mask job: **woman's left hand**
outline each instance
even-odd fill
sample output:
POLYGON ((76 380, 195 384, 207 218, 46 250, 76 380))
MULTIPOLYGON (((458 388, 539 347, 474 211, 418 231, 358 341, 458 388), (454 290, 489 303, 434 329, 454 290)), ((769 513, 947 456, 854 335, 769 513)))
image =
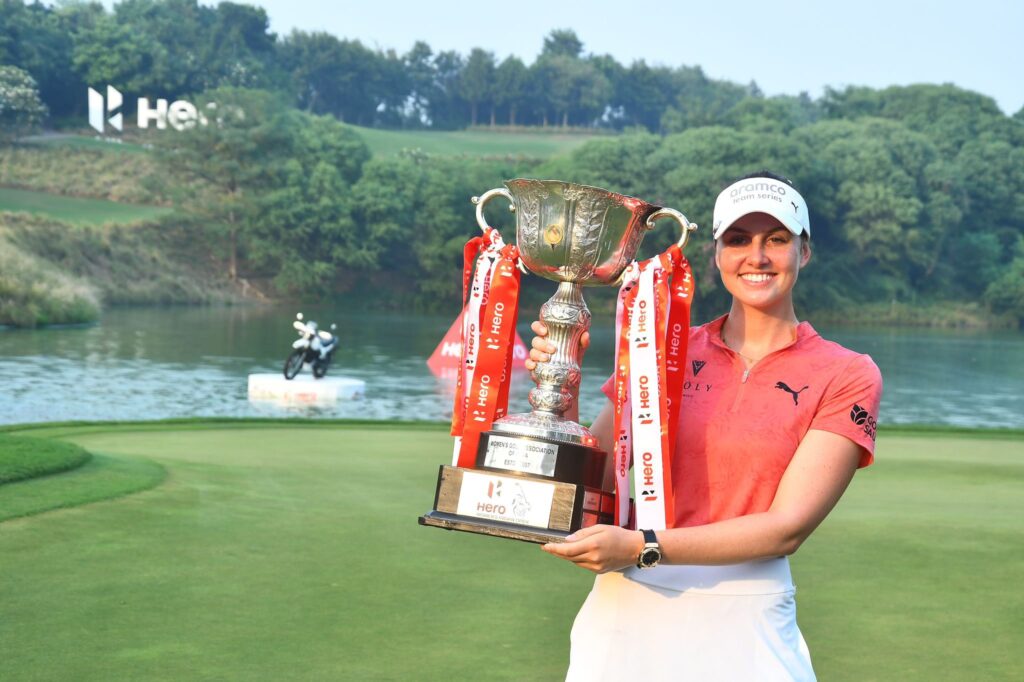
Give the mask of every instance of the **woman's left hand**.
POLYGON ((572 562, 581 567, 596 573, 604 573, 636 564, 638 556, 644 545, 642 532, 611 525, 594 525, 580 530, 567 537, 565 543, 548 543, 541 546, 544 551, 572 562))

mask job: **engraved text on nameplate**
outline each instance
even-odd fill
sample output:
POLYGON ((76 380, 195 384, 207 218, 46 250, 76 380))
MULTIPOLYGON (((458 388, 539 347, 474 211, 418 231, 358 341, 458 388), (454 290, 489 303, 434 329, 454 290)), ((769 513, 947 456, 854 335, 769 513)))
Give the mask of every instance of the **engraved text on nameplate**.
POLYGON ((539 475, 550 476, 554 475, 558 446, 554 444, 515 438, 509 438, 491 435, 488 442, 484 465, 485 466, 539 475))

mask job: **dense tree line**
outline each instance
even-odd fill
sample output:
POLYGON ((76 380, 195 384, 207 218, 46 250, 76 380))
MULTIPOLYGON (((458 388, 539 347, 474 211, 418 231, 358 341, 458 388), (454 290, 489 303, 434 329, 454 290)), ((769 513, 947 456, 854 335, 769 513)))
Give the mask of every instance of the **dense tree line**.
POLYGON ((21 67, 38 82, 42 100, 55 118, 81 117, 86 107, 85 88, 112 85, 128 97, 188 98, 216 87, 251 87, 279 92, 298 108, 313 114, 329 114, 343 121, 365 126, 453 129, 479 124, 599 126, 618 129, 639 124, 655 132, 711 122, 745 97, 759 95, 758 88, 708 79, 698 67, 650 66, 640 60, 626 67, 607 55, 585 55, 583 44, 572 30, 553 31, 545 40, 541 54, 530 65, 513 55, 499 62, 493 53, 477 47, 468 54, 433 50, 426 42, 417 42, 407 53, 369 48, 358 40, 340 39, 327 33, 297 31, 281 38, 270 31, 265 10, 229 1, 206 7, 195 0, 122 0, 109 11, 98 3, 25 4, 24 0, 0 0, 0 65, 21 67))
MULTIPOLYGON (((697 222, 709 224, 713 200, 724 182, 753 169, 769 167, 792 177, 810 202, 817 286, 800 289, 806 307, 838 309, 881 301, 980 301, 994 310, 1024 318, 1024 110, 1006 117, 989 97, 948 85, 830 90, 817 101, 805 95, 765 97, 755 87, 710 80, 696 67, 623 66, 609 56, 587 55, 573 31, 554 31, 532 65, 512 56, 500 63, 486 50, 435 53, 422 41, 404 55, 319 33, 270 34, 264 10, 225 2, 211 8, 190 0, 123 0, 110 13, 97 4, 26 5, 19 0, 0 0, 0 116, 11 113, 4 103, 21 102, 23 122, 82 113, 85 85, 113 84, 125 93, 218 102, 224 120, 157 141, 173 180, 164 187, 195 220, 197 234, 211 241, 232 279, 242 273, 272 276, 281 292, 382 291, 392 306, 443 306, 458 297, 461 245, 475 230, 468 198, 517 175, 553 177, 595 184, 681 209, 697 222), (589 125, 623 129, 623 134, 590 141, 570 156, 545 162, 442 159, 411 152, 392 158, 372 158, 358 134, 338 121, 378 126, 452 128, 475 124, 589 125)), ((708 242, 690 249, 702 277, 704 301, 719 308, 723 296, 707 263, 708 242)), ((649 241, 664 247, 672 237, 659 231, 649 241)))
MULTIPOLYGON (((715 126, 701 126, 662 136, 637 130, 588 142, 571 155, 541 163, 436 158, 416 152, 372 158, 358 134, 329 116, 315 116, 286 107, 269 93, 229 88, 208 94, 218 102, 244 110, 245 117, 162 137, 167 168, 174 168, 182 209, 197 215, 207 235, 218 235, 230 276, 234 276, 240 258, 250 271, 273 275, 280 290, 311 293, 381 290, 392 306, 443 306, 458 299, 461 246, 476 230, 468 198, 515 176, 554 177, 597 185, 680 209, 707 229, 715 196, 727 181, 751 170, 768 167, 788 174, 810 202, 817 285, 800 290, 808 309, 841 309, 873 302, 985 301, 993 311, 1024 315, 1024 123, 1004 116, 984 97, 949 86, 910 86, 883 90, 831 92, 820 105, 829 114, 810 123, 792 121, 799 103, 769 111, 752 108, 715 126)), ((702 238, 689 251, 701 276, 704 303, 720 308, 725 303, 710 264, 710 241, 702 238)), ((663 248, 676 238, 667 228, 650 236, 651 248, 663 248)))

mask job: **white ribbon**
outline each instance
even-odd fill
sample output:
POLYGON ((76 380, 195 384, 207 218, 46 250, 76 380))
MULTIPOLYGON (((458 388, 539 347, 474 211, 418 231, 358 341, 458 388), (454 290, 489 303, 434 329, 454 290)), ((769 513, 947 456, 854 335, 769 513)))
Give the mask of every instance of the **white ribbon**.
POLYGON ((657 352, 658 338, 656 323, 656 305, 654 273, 661 266, 648 262, 641 271, 638 284, 638 291, 630 318, 630 395, 633 454, 634 487, 637 528, 658 530, 666 528, 664 476, 662 452, 659 373, 657 352))

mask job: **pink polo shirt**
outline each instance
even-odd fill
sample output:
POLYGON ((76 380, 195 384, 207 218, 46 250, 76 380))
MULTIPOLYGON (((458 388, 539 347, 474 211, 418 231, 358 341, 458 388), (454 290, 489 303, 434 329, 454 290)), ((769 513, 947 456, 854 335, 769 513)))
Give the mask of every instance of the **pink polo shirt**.
MULTIPOLYGON (((859 354, 822 338, 808 322, 799 323, 795 342, 761 359, 747 372, 743 360, 720 340, 725 316, 690 330, 679 430, 672 471, 677 527, 698 525, 769 510, 782 476, 804 435, 812 428, 842 435, 861 447, 860 468, 872 463, 882 381, 878 368, 868 355, 859 354)), ((612 399, 611 378, 601 389, 612 399)))

